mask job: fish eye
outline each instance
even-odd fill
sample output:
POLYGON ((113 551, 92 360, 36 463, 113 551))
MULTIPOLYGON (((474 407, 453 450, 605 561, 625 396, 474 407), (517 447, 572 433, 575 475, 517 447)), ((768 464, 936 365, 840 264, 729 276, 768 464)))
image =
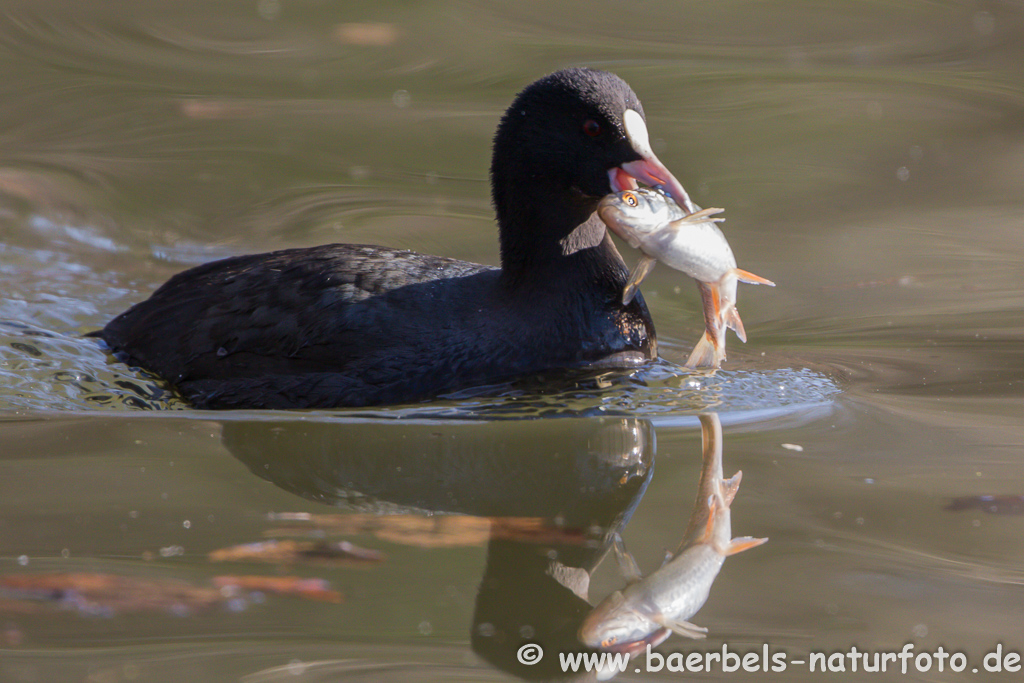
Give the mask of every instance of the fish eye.
POLYGON ((609 647, 617 642, 617 637, 613 636, 603 640, 602 639, 601 646, 606 648, 609 647))
POLYGON ((623 200, 631 207, 637 207, 639 203, 636 195, 631 192, 625 192, 623 195, 623 200))
POLYGON ((591 137, 597 137, 602 131, 602 127, 600 123, 593 119, 587 119, 583 124, 583 130, 585 134, 591 137))

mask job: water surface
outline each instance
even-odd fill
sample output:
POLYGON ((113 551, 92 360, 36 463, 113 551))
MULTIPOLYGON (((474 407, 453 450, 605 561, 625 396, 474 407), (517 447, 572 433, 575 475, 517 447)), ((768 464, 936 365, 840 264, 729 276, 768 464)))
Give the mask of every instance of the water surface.
MULTIPOLYGON (((735 534, 770 537, 766 545, 728 560, 696 622, 710 629, 707 642, 668 639, 659 652, 782 649, 793 659, 814 650, 963 650, 974 668, 995 645, 1021 652, 1020 506, 986 504, 985 495, 1023 495, 1024 223, 1024 8, 1018 3, 650 3, 563 8, 482 2, 432 4, 119 2, 76 6, 38 1, 0 3, 0 290, 0 647, 0 680, 504 680, 553 674, 514 661, 520 642, 543 642, 549 653, 573 646, 574 624, 623 580, 605 554, 609 531, 619 530, 648 572, 681 537, 700 471, 699 411, 715 410, 725 423, 725 470, 745 472, 732 515, 735 534), (118 364, 83 336, 188 266, 235 254, 336 241, 374 243, 496 264, 498 254, 487 182, 490 139, 499 116, 517 90, 546 72, 579 64, 613 70, 628 81, 644 101, 655 150, 702 205, 727 207, 725 230, 741 264, 779 284, 739 291, 749 344, 731 338, 726 368, 710 376, 679 368, 702 330, 696 288, 668 268, 657 268, 642 288, 658 327, 661 362, 633 373, 465 392, 425 404, 359 411, 209 413, 191 410, 158 380, 118 364), (381 562, 213 563, 210 552, 271 538, 344 540, 385 555, 381 562), (211 589, 225 575, 319 579, 344 596, 336 603, 306 593, 211 589), (103 599, 68 576, 119 576, 120 594, 172 594, 164 603, 103 599), (23 575, 64 577, 43 594, 10 588, 23 575)), ((629 672, 623 681, 684 675, 629 672)), ((793 667, 787 681, 820 677, 793 667)), ((962 678, 933 670, 918 680, 962 678)))

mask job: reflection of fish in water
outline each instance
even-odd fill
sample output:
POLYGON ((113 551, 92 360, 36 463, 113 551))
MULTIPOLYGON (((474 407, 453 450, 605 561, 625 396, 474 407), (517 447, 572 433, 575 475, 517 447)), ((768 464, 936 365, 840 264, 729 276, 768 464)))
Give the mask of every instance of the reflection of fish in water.
POLYGON ((703 605, 726 556, 732 555, 764 543, 766 538, 731 538, 731 518, 730 505, 737 492, 742 475, 739 471, 730 479, 723 478, 721 424, 716 414, 700 415, 704 445, 703 467, 698 494, 683 541, 676 555, 647 577, 643 578, 633 558, 625 549, 620 538, 615 537, 615 550, 621 568, 629 583, 625 589, 615 592, 598 605, 585 619, 579 633, 581 641, 588 646, 614 651, 634 653, 663 642, 672 631, 689 638, 704 638, 707 630, 688 621, 703 605))
POLYGON ((606 196, 598 205, 598 214, 610 229, 643 254, 631 273, 623 294, 624 303, 631 301, 642 281, 659 260, 697 280, 703 303, 706 331, 686 362, 687 367, 711 366, 717 368, 725 358, 725 329, 731 327, 742 341, 746 341, 745 331, 736 307, 737 281, 774 286, 772 282, 736 267, 735 257, 724 235, 716 224, 724 219, 713 217, 723 209, 709 208, 689 214, 661 190, 640 188, 606 196))

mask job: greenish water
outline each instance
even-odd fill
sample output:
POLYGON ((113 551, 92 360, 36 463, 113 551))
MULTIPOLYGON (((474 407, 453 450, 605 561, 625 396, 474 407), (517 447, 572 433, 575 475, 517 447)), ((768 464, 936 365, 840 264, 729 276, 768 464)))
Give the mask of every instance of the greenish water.
MULTIPOLYGON (((700 469, 699 410, 717 410, 725 426, 725 470, 745 473, 732 513, 734 534, 770 537, 766 545, 728 560, 696 622, 710 630, 706 642, 669 638, 659 652, 783 650, 792 660, 811 652, 953 649, 968 654, 967 673, 916 673, 916 680, 962 680, 997 644, 1020 653, 1022 518, 1010 504, 947 510, 954 498, 1024 494, 1024 301, 1019 278, 1024 269, 1024 7, 1019 3, 662 2, 555 6, 525 3, 117 2, 78 4, 0 1, 0 550, 0 681, 504 680, 552 674, 514 661, 520 642, 542 642, 548 654, 573 647, 574 629, 589 606, 624 584, 610 558, 602 563, 605 529, 618 528, 646 572, 683 536, 700 469), (553 386, 528 382, 418 405, 360 411, 210 413, 191 410, 157 381, 116 363, 83 336, 187 266, 229 255, 336 241, 374 243, 494 264, 499 256, 487 182, 491 135, 503 109, 521 87, 551 70, 578 63, 612 70, 627 80, 644 101, 655 151, 702 205, 727 207, 725 230, 741 265, 779 284, 739 292, 749 343, 730 338, 728 364, 713 376, 679 368, 702 329, 696 288, 668 268, 657 268, 642 287, 658 328, 661 362, 626 376, 594 376, 553 386), (232 574, 322 579, 345 596, 341 603, 253 590, 205 605, 90 598, 80 586, 32 594, 10 588, 17 576, 74 574, 128 577, 141 595, 232 574), (371 566, 210 561, 209 552, 270 537, 341 538, 387 556, 371 566), (545 520, 560 533, 510 533, 483 518, 545 520), (278 513, 331 514, 335 528, 303 519, 284 525, 278 513)), ((684 673, 625 673, 620 680, 679 679, 684 673)), ((794 665, 786 680, 820 678, 794 665)))

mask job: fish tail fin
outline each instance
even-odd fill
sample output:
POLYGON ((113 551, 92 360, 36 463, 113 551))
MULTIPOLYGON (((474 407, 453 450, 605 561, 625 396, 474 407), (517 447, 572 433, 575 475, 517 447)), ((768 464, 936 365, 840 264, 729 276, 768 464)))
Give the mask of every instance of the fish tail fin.
POLYGON ((705 320, 705 333, 694 348, 684 365, 689 368, 705 367, 718 368, 726 358, 724 343, 724 330, 722 326, 722 314, 721 297, 719 283, 708 283, 697 281, 697 285, 702 299, 703 315, 705 320))
POLYGON ((740 537, 732 539, 723 553, 726 556, 731 556, 758 546, 763 544, 768 541, 768 537, 762 538, 755 538, 747 536, 748 537, 740 537))
POLYGON ((720 487, 720 492, 726 506, 730 506, 738 491, 742 477, 742 471, 738 471, 730 478, 722 481, 720 487))
POLYGON ((731 271, 739 281, 750 284, 765 285, 774 287, 775 283, 767 279, 744 270, 736 268, 731 271))
POLYGON ((719 367, 721 362, 726 357, 720 351, 709 333, 705 331, 705 333, 694 348, 687 360, 685 366, 692 369, 700 367, 719 367))

